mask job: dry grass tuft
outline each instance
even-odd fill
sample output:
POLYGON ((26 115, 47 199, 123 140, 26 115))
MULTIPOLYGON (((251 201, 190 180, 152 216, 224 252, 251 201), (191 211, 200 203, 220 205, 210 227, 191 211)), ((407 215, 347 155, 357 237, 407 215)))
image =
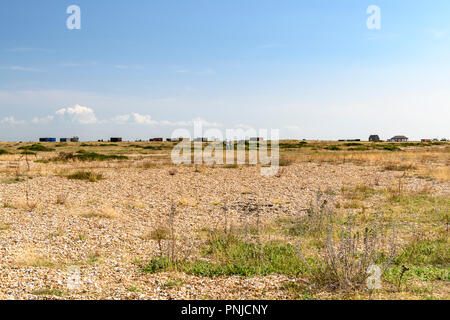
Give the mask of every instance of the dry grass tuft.
POLYGON ((280 157, 279 161, 279 165, 280 167, 284 167, 292 165, 292 164, 296 162, 295 161, 294 159, 290 157, 289 157, 284 156, 280 157))
POLYGON ((48 257, 38 253, 32 248, 26 248, 17 253, 13 261, 15 265, 30 267, 43 267, 50 268, 55 266, 55 263, 48 257))
POLYGON ((71 212, 72 214, 77 215, 88 218, 102 218, 113 219, 118 218, 121 216, 120 215, 117 211, 117 210, 109 206, 106 206, 98 208, 90 209, 86 211, 75 210, 71 212))
POLYGON ((391 163, 387 163, 384 167, 383 169, 387 171, 404 171, 417 170, 417 167, 412 164, 405 164, 391 163))
POLYGON ((0 231, 3 231, 8 230, 10 226, 8 225, 10 224, 7 224, 0 222, 0 231))
POLYGON ((12 202, 4 202, 3 207, 6 208, 19 209, 31 212, 35 210, 38 206, 37 202, 33 201, 27 201, 24 199, 20 199, 12 202))
POLYGON ((58 196, 57 194, 56 202, 57 204, 62 205, 66 204, 68 196, 67 194, 59 194, 58 196))
POLYGON ((180 206, 191 207, 196 207, 198 204, 197 200, 192 197, 184 196, 178 202, 178 203, 180 206))
POLYGON ((96 173, 88 171, 78 171, 67 176, 68 179, 75 180, 85 180, 91 182, 96 182, 102 179, 103 179, 103 175, 99 173, 96 173))
POLYGON ((144 161, 137 166, 144 169, 151 169, 158 168, 158 164, 153 161, 149 160, 145 161, 144 161))
POLYGON ((159 226, 153 230, 148 234, 144 235, 142 238, 145 240, 153 240, 157 242, 159 250, 159 255, 162 256, 164 248, 163 247, 163 242, 167 239, 168 239, 170 235, 170 231, 168 227, 159 226))
POLYGON ((447 167, 431 167, 421 168, 419 171, 418 176, 423 177, 435 179, 441 182, 449 182, 450 180, 450 166, 445 166, 447 167))

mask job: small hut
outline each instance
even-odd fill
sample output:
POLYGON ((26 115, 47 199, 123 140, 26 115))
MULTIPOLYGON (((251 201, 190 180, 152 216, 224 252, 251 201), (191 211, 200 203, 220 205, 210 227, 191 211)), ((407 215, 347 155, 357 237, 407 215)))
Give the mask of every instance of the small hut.
POLYGON ((399 136, 395 136, 388 140, 388 142, 406 142, 410 139, 408 137, 401 135, 397 135, 399 136))
POLYGON ((370 135, 369 140, 371 142, 379 142, 380 140, 380 139, 379 135, 370 135))

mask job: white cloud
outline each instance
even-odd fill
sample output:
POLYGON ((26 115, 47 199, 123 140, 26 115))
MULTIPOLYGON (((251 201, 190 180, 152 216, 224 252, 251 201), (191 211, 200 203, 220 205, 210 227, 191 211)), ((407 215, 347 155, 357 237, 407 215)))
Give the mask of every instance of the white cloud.
POLYGON ((130 115, 128 114, 124 115, 120 115, 113 118, 106 122, 108 122, 120 124, 126 123, 130 119, 130 115))
POLYGON ((8 66, 4 67, 1 67, 0 69, 8 70, 12 71, 16 71, 33 72, 42 72, 43 70, 36 68, 31 67, 17 66, 8 66))
POLYGON ((47 117, 40 118, 36 117, 31 120, 32 123, 35 124, 47 124, 52 121, 53 121, 54 117, 55 116, 45 116, 47 117))
POLYGON ((22 124, 23 124, 26 122, 22 120, 17 120, 12 116, 8 117, 6 117, 0 120, 0 124, 11 126, 22 124))
POLYGON ((191 123, 192 125, 195 122, 199 122, 204 127, 222 127, 223 125, 217 122, 210 122, 205 120, 201 118, 195 118, 197 119, 193 119, 191 123))
POLYGON ((77 104, 75 107, 71 108, 63 108, 57 111, 56 112, 57 115, 63 116, 67 115, 73 120, 71 121, 77 122, 81 124, 94 124, 98 122, 98 121, 92 108, 81 106, 77 104))
POLYGON ((223 125, 217 122, 212 122, 199 118, 188 121, 183 121, 155 120, 148 114, 141 114, 134 112, 127 114, 118 115, 108 119, 98 119, 95 114, 94 110, 91 108, 77 104, 73 107, 61 108, 54 113, 54 115, 50 115, 43 117, 34 117, 31 121, 17 120, 12 116, 1 119, 0 124, 10 126, 27 123, 39 125, 42 124, 44 125, 57 120, 68 120, 81 125, 89 125, 93 124, 102 125, 110 124, 121 125, 141 125, 167 127, 192 127, 196 124, 200 123, 202 127, 222 127, 223 125))
POLYGON ((253 129, 253 127, 249 125, 245 124, 237 124, 233 126, 237 129, 249 130, 247 129, 253 129))
POLYGON ((137 113, 132 113, 135 123, 139 124, 150 125, 157 125, 158 123, 157 121, 153 120, 152 120, 150 115, 141 115, 137 113))
POLYGON ((25 47, 14 47, 16 48, 11 48, 6 51, 13 52, 21 53, 28 52, 51 52, 50 50, 41 48, 25 47))
POLYGON ((158 123, 162 126, 171 126, 186 127, 191 125, 191 122, 187 121, 176 121, 176 122, 165 120, 163 120, 158 123))

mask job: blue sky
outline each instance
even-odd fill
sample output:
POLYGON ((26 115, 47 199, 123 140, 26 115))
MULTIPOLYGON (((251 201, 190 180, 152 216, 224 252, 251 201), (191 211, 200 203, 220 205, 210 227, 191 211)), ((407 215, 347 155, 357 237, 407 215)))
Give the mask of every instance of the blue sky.
POLYGON ((60 137, 78 135, 85 140, 102 139, 117 135, 129 139, 147 139, 153 136, 170 136, 173 130, 182 127, 190 129, 193 119, 201 119, 206 127, 231 128, 279 129, 283 138, 329 139, 350 138, 367 139, 370 134, 379 134, 383 139, 401 133, 414 139, 441 137, 449 137, 450 98, 450 1, 436 0, 432 2, 397 0, 384 1, 344 0, 340 1, 310 0, 208 0, 122 1, 4 0, 0 5, 0 140, 34 140, 40 136, 60 137), (66 8, 73 4, 81 7, 81 30, 67 30, 66 25, 66 8), (370 4, 381 8, 381 30, 369 30, 366 25, 368 17, 366 10, 370 4))

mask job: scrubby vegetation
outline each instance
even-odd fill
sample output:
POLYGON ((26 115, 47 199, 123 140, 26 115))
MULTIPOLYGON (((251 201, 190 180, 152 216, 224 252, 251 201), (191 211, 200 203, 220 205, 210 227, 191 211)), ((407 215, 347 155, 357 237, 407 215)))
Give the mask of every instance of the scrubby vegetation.
POLYGON ((68 153, 62 152, 56 157, 52 159, 55 161, 67 161, 72 160, 72 161, 76 160, 81 161, 98 161, 119 160, 124 160, 128 159, 128 157, 123 155, 114 155, 116 154, 109 155, 101 154, 93 152, 89 152, 84 150, 80 150, 76 153, 68 153))
POLYGON ((283 274, 296 276, 304 271, 305 266, 298 255, 295 247, 288 244, 273 242, 262 244, 249 242, 242 239, 235 235, 218 233, 212 233, 201 253, 205 259, 171 261, 167 258, 162 256, 154 258, 141 270, 144 272, 153 273, 165 270, 176 270, 195 275, 209 277, 238 275, 243 276, 248 276, 276 274, 283 274))
POLYGON ((53 149, 40 144, 32 144, 34 145, 20 147, 17 149, 22 150, 28 151, 45 152, 50 152, 55 150, 53 149))
MULTIPOLYGON (((9 260, 13 268, 57 268, 76 263, 84 266, 90 273, 93 267, 102 269, 112 284, 105 292, 115 292, 137 298, 143 294, 151 296, 154 280, 160 289, 160 297, 194 292, 190 298, 199 298, 198 287, 233 286, 241 282, 253 284, 245 297, 307 299, 387 299, 447 299, 450 266, 449 223, 450 202, 448 196, 450 144, 338 142, 322 141, 285 141, 280 143, 280 171, 273 177, 259 177, 260 165, 219 164, 174 165, 170 159, 171 143, 86 143, 82 150, 79 143, 41 145, 51 151, 25 144, 2 144, 0 150, 2 194, 0 234, 16 241, 23 230, 39 234, 34 243, 40 251, 26 260, 21 252, 9 260), (104 253, 84 252, 79 260, 69 262, 73 250, 96 247, 99 242, 104 253), (48 247, 65 255, 51 259, 45 254, 48 247), (123 283, 116 282, 124 270, 130 273, 123 283), (72 232, 62 232, 69 221, 75 227, 72 232), (70 249, 58 247, 63 242, 70 249), (20 152, 34 154, 29 158, 20 152), (27 223, 18 223, 25 216, 27 223), (123 256, 116 253, 123 249, 123 256)), ((39 297, 58 297, 66 288, 53 284, 35 291, 39 297)), ((240 297, 242 288, 233 287, 234 294, 225 298, 240 297)))
POLYGON ((102 179, 103 179, 103 175, 99 173, 96 173, 88 171, 80 171, 67 175, 67 178, 73 180, 85 180, 91 182, 96 182, 102 179))
MULTIPOLYGON (((207 238, 197 253, 192 257, 165 256, 164 242, 170 248, 176 240, 170 226, 163 232, 155 232, 160 248, 160 255, 153 258, 141 267, 143 273, 156 273, 164 271, 175 271, 205 277, 231 276, 236 275, 247 277, 281 274, 296 278, 307 279, 308 286, 289 285, 285 288, 294 295, 306 291, 310 297, 322 290, 334 292, 370 292, 380 289, 383 282, 386 289, 400 292, 412 281, 448 281, 450 264, 449 247, 447 231, 438 228, 436 232, 440 235, 433 239, 414 238, 404 246, 399 240, 409 229, 410 224, 419 221, 429 227, 443 222, 448 223, 449 200, 442 198, 431 198, 426 194, 395 193, 392 197, 387 190, 385 204, 391 207, 392 211, 386 211, 382 206, 378 208, 382 213, 373 212, 369 214, 363 209, 362 213, 357 215, 347 212, 343 215, 338 209, 333 209, 332 194, 320 192, 304 213, 293 219, 283 219, 278 222, 276 227, 264 228, 259 225, 259 215, 253 227, 246 226, 230 228, 225 224, 224 229, 206 230, 207 238), (285 234, 289 241, 267 240, 267 232, 285 234), (394 217, 401 218, 402 223, 400 228, 394 217), (431 216, 427 215, 429 208, 436 212, 431 216), (378 271, 380 278, 372 277, 378 271)), ((364 185, 358 185, 353 187, 343 187, 341 192, 345 198, 363 201, 385 193, 364 185)))

